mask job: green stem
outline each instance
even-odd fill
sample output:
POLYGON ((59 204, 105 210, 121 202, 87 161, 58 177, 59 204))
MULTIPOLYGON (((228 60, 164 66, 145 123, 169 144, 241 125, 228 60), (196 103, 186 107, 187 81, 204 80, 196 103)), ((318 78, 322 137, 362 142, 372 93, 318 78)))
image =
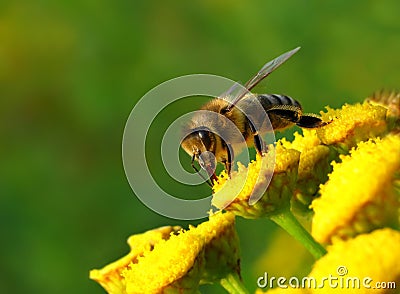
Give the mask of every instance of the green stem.
POLYGON ((306 229, 302 226, 289 209, 285 209, 277 214, 270 216, 271 221, 272 220, 285 230, 297 240, 302 243, 305 248, 317 259, 321 258, 322 256, 326 254, 326 250, 322 246, 322 245, 315 241, 315 240, 306 229))
POLYGON ((238 274, 234 273, 229 273, 225 278, 221 279, 220 284, 229 292, 227 293, 240 294, 247 294, 249 293, 240 278, 238 274))

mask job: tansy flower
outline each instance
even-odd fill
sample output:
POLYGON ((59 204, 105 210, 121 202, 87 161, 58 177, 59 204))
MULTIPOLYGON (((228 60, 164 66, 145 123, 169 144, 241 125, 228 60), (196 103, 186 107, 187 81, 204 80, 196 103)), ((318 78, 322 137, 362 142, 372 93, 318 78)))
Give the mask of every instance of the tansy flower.
MULTIPOLYGON (((210 216, 210 220, 186 231, 174 231, 166 238, 161 238, 147 250, 143 251, 140 255, 132 259, 132 252, 122 259, 125 262, 116 262, 99 271, 91 271, 91 278, 96 278, 109 293, 169 293, 173 292, 186 293, 196 292, 199 284, 224 280, 231 275, 238 279, 240 274, 238 240, 234 225, 234 215, 230 213, 219 213, 210 216), (113 267, 113 278, 119 277, 119 287, 114 291, 115 287, 108 285, 109 276, 99 277, 99 273, 110 267, 113 267), (118 269, 118 265, 123 266, 118 269), (131 258, 130 262, 126 263, 131 258)), ((137 244, 133 242, 131 251, 134 251, 137 244)))
POLYGON ((337 158, 337 152, 332 148, 321 144, 321 142, 316 133, 316 130, 311 130, 303 129, 303 136, 297 132, 294 135, 294 139, 291 143, 284 138, 278 141, 286 148, 289 149, 294 149, 300 152, 300 159, 296 187, 292 199, 292 210, 297 213, 306 214, 310 212, 309 206, 317 194, 320 184, 326 182, 328 175, 332 169, 330 162, 337 158))
POLYGON ((289 205, 293 192, 297 177, 297 172, 299 163, 300 153, 293 149, 287 149, 278 143, 275 150, 273 146, 269 147, 269 152, 263 156, 257 155, 256 161, 253 161, 246 167, 238 163, 238 171, 232 171, 230 180, 224 171, 221 173, 213 187, 214 193, 212 203, 215 207, 233 212, 238 215, 248 218, 253 218, 266 217, 272 214, 277 213, 280 209, 289 205), (262 197, 255 203, 250 202, 252 194, 261 194, 262 197), (275 166, 271 165, 273 161, 271 154, 276 154, 275 166))
POLYGON ((134 235, 128 238, 128 244, 131 250, 129 254, 99 270, 95 269, 90 272, 90 278, 98 282, 110 294, 120 294, 126 293, 126 284, 124 279, 121 274, 131 263, 137 263, 139 257, 153 249, 155 245, 163 240, 169 239, 171 234, 177 233, 182 228, 176 227, 166 226, 140 234, 134 235))
POLYGON ((312 206, 315 213, 312 223, 312 234, 317 241, 324 243, 331 243, 334 238, 346 239, 361 233, 372 231, 373 229, 387 226, 398 227, 399 223, 399 202, 400 194, 399 190, 400 172, 400 137, 395 135, 389 135, 382 139, 376 139, 359 143, 357 149, 351 151, 351 156, 341 156, 342 163, 333 163, 333 171, 329 176, 329 180, 321 188, 321 197, 313 201, 312 206))
POLYGON ((231 172, 231 179, 224 173, 219 176, 213 188, 215 193, 213 197, 212 204, 218 208, 233 212, 238 215, 248 218, 253 218, 268 217, 286 230, 306 247, 315 258, 322 256, 325 252, 324 248, 318 244, 300 224, 290 211, 290 201, 296 184, 300 155, 299 151, 292 149, 287 149, 280 144, 276 144, 276 148, 269 146, 269 152, 262 156, 257 155, 256 160, 250 163, 247 168, 238 163, 238 171, 231 172), (276 155, 276 159, 274 169, 270 166, 272 154, 276 155), (257 202, 251 202, 253 195, 261 195, 257 202))
POLYGON ((137 263, 130 264, 122 273, 125 279, 126 289, 126 293, 159 293, 166 292, 173 289, 180 289, 183 293, 186 289, 189 292, 194 291, 199 285, 201 273, 204 261, 204 252, 205 240, 199 235, 187 232, 182 232, 178 235, 172 235, 166 242, 158 243, 153 250, 144 254, 143 257, 139 258, 137 263))
POLYGON ((347 154, 350 149, 356 146, 358 142, 367 140, 384 134, 387 130, 387 126, 386 115, 387 109, 384 107, 364 102, 363 104, 350 105, 346 104, 341 109, 335 110, 327 107, 327 113, 321 113, 324 120, 333 119, 331 123, 322 128, 317 129, 317 134, 323 144, 335 146, 341 153, 347 154))
POLYGON ((219 212, 210 216, 210 220, 197 226, 197 228, 191 227, 190 229, 204 238, 206 245, 204 249, 204 257, 205 259, 204 270, 201 277, 201 283, 206 283, 215 282, 225 278, 228 274, 233 273, 239 277, 240 277, 240 260, 239 239, 235 227, 235 218, 234 214, 229 212, 225 213, 219 212))
POLYGON ((395 230, 386 228, 373 231, 372 233, 360 235, 347 241, 341 241, 334 244, 328 248, 328 253, 316 262, 309 276, 315 278, 317 285, 316 289, 311 289, 313 293, 363 293, 367 294, 384 293, 398 293, 398 289, 393 289, 393 286, 385 288, 379 288, 377 283, 385 282, 387 286, 389 282, 395 282, 395 287, 398 288, 400 281, 400 268, 399 264, 400 256, 400 232, 395 230), (326 279, 330 277, 335 278, 337 283, 336 288, 330 287, 329 283, 326 279), (325 280, 323 289, 320 287, 324 278, 325 280), (359 289, 353 287, 353 285, 360 285, 359 289), (354 280, 359 279, 359 284, 354 280))

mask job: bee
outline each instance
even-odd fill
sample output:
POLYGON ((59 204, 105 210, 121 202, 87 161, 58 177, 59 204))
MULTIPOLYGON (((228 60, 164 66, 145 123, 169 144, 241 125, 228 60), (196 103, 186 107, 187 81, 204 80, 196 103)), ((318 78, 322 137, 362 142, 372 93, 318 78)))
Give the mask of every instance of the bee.
MULTIPOLYGON (((240 134, 233 132, 216 116, 207 114, 203 112, 196 113, 184 127, 184 134, 186 134, 181 143, 182 148, 192 157, 191 164, 194 170, 202 176, 194 163, 197 161, 202 169, 204 169, 212 180, 216 179, 215 170, 217 162, 223 163, 228 174, 230 174, 234 155, 237 151, 236 145, 244 139, 249 147, 254 146, 259 155, 263 153, 264 143, 261 136, 260 127, 256 128, 256 125, 262 125, 265 118, 251 119, 244 113, 254 113, 254 104, 261 105, 269 120, 274 131, 280 131, 294 125, 304 128, 319 128, 329 123, 324 121, 317 115, 303 113, 301 105, 298 101, 288 96, 279 94, 253 94, 249 93, 253 88, 300 49, 299 47, 281 55, 264 65, 258 73, 245 84, 243 90, 234 95, 230 95, 237 86, 235 85, 223 95, 212 100, 202 106, 200 110, 211 111, 223 116, 231 121, 239 129, 240 134), (219 135, 222 131, 224 134, 223 138, 219 135)), ((205 179, 210 186, 213 185, 209 179, 205 179)))

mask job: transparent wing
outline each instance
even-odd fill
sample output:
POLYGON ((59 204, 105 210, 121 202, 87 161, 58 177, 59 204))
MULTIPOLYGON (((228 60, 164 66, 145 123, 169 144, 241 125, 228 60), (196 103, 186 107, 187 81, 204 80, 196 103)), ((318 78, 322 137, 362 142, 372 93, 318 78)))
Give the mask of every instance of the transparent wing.
MULTIPOLYGON (((299 50, 301 49, 298 47, 281 55, 271 61, 267 62, 254 77, 249 80, 244 86, 245 87, 238 90, 230 105, 227 110, 229 111, 234 106, 244 97, 247 92, 251 90, 259 83, 277 68, 287 60, 299 50)), ((227 91, 231 93, 237 90, 237 82, 227 91)))
POLYGON ((238 81, 234 83, 228 90, 224 92, 218 97, 226 99, 229 97, 236 97, 238 94, 234 92, 240 91, 238 90, 242 87, 243 87, 240 82, 241 81, 238 81))

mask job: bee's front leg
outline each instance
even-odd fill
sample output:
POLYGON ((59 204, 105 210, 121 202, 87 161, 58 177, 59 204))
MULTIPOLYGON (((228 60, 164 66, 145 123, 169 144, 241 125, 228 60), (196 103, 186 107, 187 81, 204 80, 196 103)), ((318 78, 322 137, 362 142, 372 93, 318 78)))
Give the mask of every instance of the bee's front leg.
POLYGON ((227 155, 227 159, 223 161, 224 166, 225 164, 225 169, 227 173, 229 176, 230 178, 231 172, 232 164, 234 156, 234 153, 231 144, 226 144, 227 155))
POLYGON ((261 137, 256 130, 254 125, 249 119, 249 123, 251 131, 253 135, 254 143, 255 148, 258 154, 261 155, 263 154, 263 151, 264 143, 261 137))

